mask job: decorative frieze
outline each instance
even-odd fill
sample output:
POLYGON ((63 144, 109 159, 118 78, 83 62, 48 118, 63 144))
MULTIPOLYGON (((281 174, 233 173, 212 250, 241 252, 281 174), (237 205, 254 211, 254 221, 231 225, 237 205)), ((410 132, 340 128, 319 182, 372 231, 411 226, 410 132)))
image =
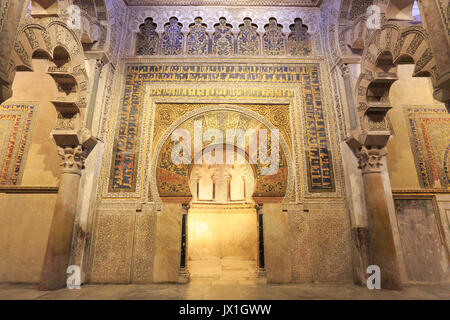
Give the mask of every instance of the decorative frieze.
POLYGON ((0 185, 20 185, 29 148, 31 144, 31 139, 35 123, 36 115, 39 103, 37 102, 20 102, 16 103, 5 103, 0 106, 0 185))
POLYGON ((321 53, 319 38, 314 36, 318 30, 316 9, 296 8, 287 12, 286 9, 278 9, 267 12, 259 8, 249 11, 229 9, 217 12, 217 9, 202 7, 200 12, 197 8, 183 8, 183 15, 179 11, 169 10, 164 7, 144 8, 129 8, 129 25, 124 34, 126 40, 124 44, 124 52, 127 52, 128 48, 135 48, 131 55, 189 55, 248 56, 263 55, 267 56, 282 55, 307 56, 321 53), (174 46, 170 51, 166 49, 169 43, 174 46), (130 37, 130 33, 136 36, 130 37))

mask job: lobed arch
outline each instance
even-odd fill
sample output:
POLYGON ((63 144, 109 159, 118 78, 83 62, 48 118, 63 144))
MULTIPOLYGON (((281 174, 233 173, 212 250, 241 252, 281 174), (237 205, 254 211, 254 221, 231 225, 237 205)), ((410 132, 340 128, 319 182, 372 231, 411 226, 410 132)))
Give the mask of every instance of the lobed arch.
MULTIPOLYGON (((248 152, 247 152, 241 148, 235 145, 231 145, 224 142, 222 145, 225 148, 231 147, 233 148, 235 153, 244 156, 245 160, 249 162, 250 158, 248 152)), ((198 153, 193 155, 193 160, 198 159, 207 147, 212 146, 221 146, 218 144, 212 144, 214 145, 209 145, 205 147, 199 152, 198 153)), ((190 176, 192 172, 193 166, 194 168, 195 163, 191 163, 189 166, 188 171, 188 176, 190 176)), ((254 173, 255 177, 256 177, 257 164, 250 164, 254 173)))
POLYGON ((58 89, 56 96, 51 102, 55 106, 58 116, 55 129, 52 133, 58 146, 74 146, 80 144, 82 121, 87 102, 88 75, 84 67, 84 56, 82 44, 74 31, 67 27, 66 23, 54 18, 24 24, 19 28, 9 66, 9 78, 12 84, 16 71, 33 71, 32 58, 47 58, 50 62, 46 72, 54 79, 58 89), (66 127, 67 122, 70 122, 70 128, 66 127))
POLYGON ((339 49, 342 54, 353 54, 351 53, 361 54, 368 44, 366 40, 377 30, 368 29, 367 22, 369 17, 367 10, 370 6, 374 5, 378 7, 382 25, 383 24, 390 21, 394 21, 404 26, 411 25, 420 25, 421 21, 415 21, 413 14, 413 6, 418 2, 414 0, 392 0, 388 1, 376 0, 363 0, 359 1, 341 1, 339 8, 338 25, 337 29, 338 31, 339 49))
POLYGON ((388 96, 390 88, 397 79, 397 64, 413 63, 415 66, 413 77, 430 77, 434 87, 437 81, 436 70, 436 64, 428 39, 428 35, 423 27, 417 26, 412 26, 402 29, 398 24, 384 24, 381 29, 373 33, 368 41, 362 57, 361 68, 361 72, 356 85, 356 98, 361 125, 363 131, 368 131, 385 132, 381 135, 387 136, 388 129, 385 117, 391 107, 388 96))
MULTIPOLYGON (((195 189, 193 185, 191 185, 192 177, 194 173, 196 166, 202 166, 202 164, 195 164, 195 160, 202 156, 206 148, 211 147, 219 147, 224 149, 222 150, 232 149, 235 155, 239 154, 244 157, 246 162, 243 164, 247 164, 251 168, 252 176, 254 183, 253 187, 253 192, 251 196, 252 199, 258 198, 258 195, 256 193, 257 188, 256 188, 258 172, 258 164, 251 164, 249 153, 244 150, 238 146, 229 144, 228 145, 225 141, 222 145, 218 144, 209 145, 205 147, 199 152, 193 155, 193 162, 188 167, 188 173, 187 175, 189 183, 189 187, 192 194, 195 189)), ((193 200, 196 197, 192 196, 193 200)), ((226 156, 224 153, 224 159, 226 156)))
POLYGON ((234 24, 222 15, 217 21, 211 22, 196 14, 191 21, 182 20, 176 15, 171 16, 167 21, 161 23, 161 16, 148 16, 142 20, 138 27, 138 31, 133 30, 133 36, 128 39, 129 43, 134 42, 130 47, 134 55, 138 56, 169 55, 216 55, 220 56, 243 55, 275 55, 308 56, 317 51, 315 43, 310 31, 310 25, 305 24, 303 20, 297 16, 289 26, 290 33, 283 33, 283 25, 272 15, 263 23, 259 18, 259 23, 247 15, 238 24, 234 24), (267 47, 262 49, 262 44, 267 47), (172 44, 168 48, 168 42, 172 44))
MULTIPOLYGON (((150 181, 150 194, 153 201, 159 204, 163 202, 159 192, 157 175, 157 171, 160 164, 163 148, 170 139, 171 135, 175 130, 188 121, 203 114, 216 111, 227 112, 235 112, 244 115, 253 119, 270 130, 271 129, 278 129, 266 119, 255 112, 239 106, 231 105, 223 105, 219 104, 213 107, 209 106, 199 108, 188 113, 181 117, 168 128, 161 137, 157 144, 151 160, 149 175, 150 181)), ((295 170, 293 164, 293 160, 290 149, 283 136, 280 134, 280 150, 284 159, 287 170, 287 183, 283 200, 284 203, 295 201, 295 170)))
POLYGON ((82 83, 83 81, 87 81, 87 74, 84 65, 84 57, 82 44, 77 35, 72 29, 68 28, 66 24, 59 20, 53 19, 45 23, 45 21, 39 22, 28 23, 24 25, 19 29, 10 63, 10 76, 13 77, 16 69, 21 67, 25 67, 32 70, 31 62, 31 58, 34 52, 38 50, 46 52, 48 56, 53 58, 54 49, 57 47, 63 47, 70 56, 70 63, 72 72, 68 72, 76 78, 78 83, 82 83))

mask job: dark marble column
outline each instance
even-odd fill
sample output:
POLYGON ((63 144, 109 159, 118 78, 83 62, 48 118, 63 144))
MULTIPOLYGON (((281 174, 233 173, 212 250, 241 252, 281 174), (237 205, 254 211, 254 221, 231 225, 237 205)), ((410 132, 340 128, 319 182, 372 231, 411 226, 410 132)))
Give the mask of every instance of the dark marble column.
POLYGON ((185 283, 189 282, 190 278, 190 274, 187 263, 188 261, 188 216, 189 204, 183 204, 182 207, 181 231, 181 239, 180 262, 180 271, 178 281, 180 283, 185 283))
POLYGON ((263 214, 263 204, 259 204, 255 206, 256 210, 257 217, 258 235, 258 261, 257 276, 260 277, 266 277, 265 263, 264 242, 264 235, 263 214))

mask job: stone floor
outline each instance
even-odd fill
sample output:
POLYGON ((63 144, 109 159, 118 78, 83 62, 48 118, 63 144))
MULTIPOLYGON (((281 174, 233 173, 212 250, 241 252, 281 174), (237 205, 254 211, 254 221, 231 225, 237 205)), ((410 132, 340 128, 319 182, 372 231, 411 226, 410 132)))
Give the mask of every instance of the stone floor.
POLYGON ((377 290, 368 290, 367 288, 350 284, 293 284, 281 285, 252 283, 248 281, 221 280, 213 281, 202 281, 196 280, 186 285, 170 284, 138 285, 85 285, 79 290, 62 289, 57 291, 45 292, 36 290, 36 285, 24 284, 0 284, 0 300, 21 299, 58 299, 71 300, 75 299, 88 300, 116 300, 120 299, 143 300, 181 300, 185 299, 194 300, 287 300, 318 299, 409 299, 427 299, 450 300, 450 284, 441 286, 431 285, 411 285, 406 287, 401 291, 377 290))

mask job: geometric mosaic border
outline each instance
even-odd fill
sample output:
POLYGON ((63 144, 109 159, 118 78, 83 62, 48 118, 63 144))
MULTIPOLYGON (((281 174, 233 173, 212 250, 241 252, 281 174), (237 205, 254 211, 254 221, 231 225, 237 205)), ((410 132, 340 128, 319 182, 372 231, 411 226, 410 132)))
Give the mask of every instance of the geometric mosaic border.
POLYGON ((450 149, 450 116, 444 106, 438 106, 428 107, 418 106, 414 107, 408 106, 405 109, 409 138, 419 181, 421 188, 450 188, 449 178, 448 156, 450 149))
MULTIPOLYGON (((112 165, 110 173, 108 189, 108 193, 131 193, 136 191, 136 186, 138 155, 143 105, 143 88, 146 83, 176 83, 180 86, 184 83, 212 83, 229 82, 234 83, 237 88, 245 87, 245 83, 260 83, 264 84, 275 83, 297 84, 301 90, 301 95, 304 116, 303 123, 306 136, 305 141, 306 164, 308 172, 308 188, 311 193, 328 193, 336 191, 327 130, 327 122, 324 117, 324 101, 322 96, 320 70, 320 64, 290 65, 256 64, 246 65, 226 64, 178 65, 174 63, 162 63, 160 64, 127 64, 125 68, 125 84, 121 93, 121 102, 119 108, 118 125, 114 141, 112 165)), ((181 94, 187 91, 180 89, 181 94)))
MULTIPOLYGON (((170 162, 162 165, 162 155, 171 152, 164 150, 172 132, 176 129, 190 123, 186 128, 193 130, 193 121, 205 116, 205 123, 215 123, 214 127, 218 127, 219 119, 212 120, 211 115, 217 114, 226 115, 228 119, 221 119, 221 131, 238 127, 244 131, 250 128, 245 125, 251 125, 253 129, 260 128, 271 129, 278 128, 281 133, 280 137, 281 155, 280 169, 276 175, 270 176, 262 176, 256 173, 256 184, 254 197, 285 197, 291 199, 294 183, 294 168, 292 164, 291 128, 289 121, 290 110, 289 105, 284 104, 276 105, 246 104, 181 104, 172 103, 170 104, 157 104, 156 114, 161 115, 161 111, 165 114, 171 111, 175 112, 172 119, 168 119, 168 123, 161 125, 155 125, 154 133, 165 133, 161 136, 153 136, 155 149, 152 153, 152 177, 158 177, 161 169, 167 166, 172 166, 171 170, 165 171, 170 178, 178 180, 182 175, 185 180, 184 185, 188 188, 187 166, 175 168, 170 162), (239 121, 229 121, 233 114, 236 120, 240 117, 239 121), (281 124, 288 128, 281 128, 281 124)), ((165 194, 160 189, 161 183, 153 178, 150 192, 151 200, 171 195, 165 194)), ((191 196, 190 190, 186 189, 187 193, 179 196, 191 196)), ((162 123, 161 116, 154 123, 162 123)), ((258 163, 255 167, 255 171, 260 172, 258 163)), ((170 180, 166 179, 163 183, 170 184, 170 180)), ((173 195, 179 193, 175 191, 173 195)))
POLYGON ((14 186, 20 184, 24 169, 28 151, 31 141, 33 126, 38 107, 39 102, 15 102, 13 103, 5 103, 0 106, 0 140, 1 144, 0 151, 0 185, 14 186))

